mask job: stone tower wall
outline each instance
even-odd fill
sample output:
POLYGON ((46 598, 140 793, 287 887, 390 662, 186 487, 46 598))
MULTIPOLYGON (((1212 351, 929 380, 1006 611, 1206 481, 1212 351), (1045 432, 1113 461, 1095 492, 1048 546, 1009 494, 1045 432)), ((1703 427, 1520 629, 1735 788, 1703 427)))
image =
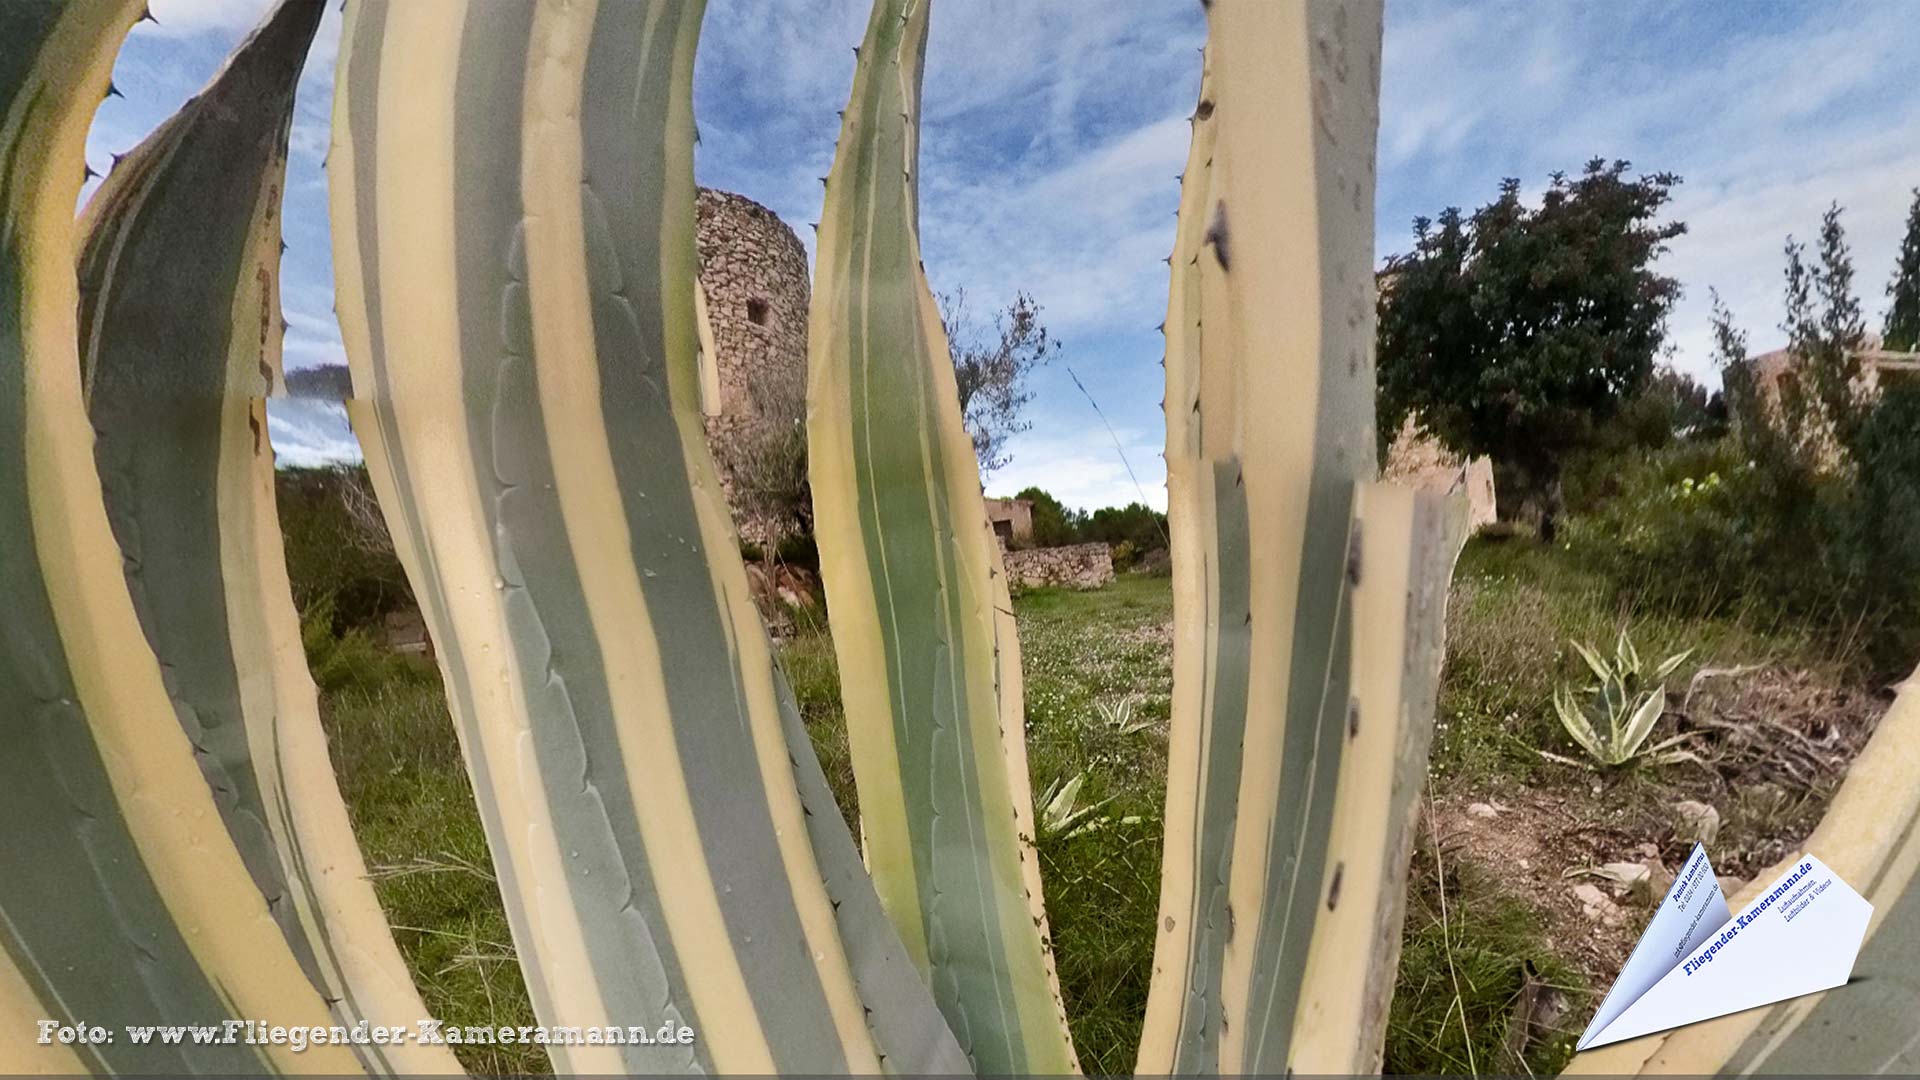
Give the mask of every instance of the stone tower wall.
MULTIPOLYGON (((727 449, 769 421, 767 406, 804 400, 810 283, 806 251, 797 236, 773 211, 741 195, 704 188, 697 195, 697 245, 700 261, 699 274, 716 355, 720 407, 707 406, 707 431, 732 502, 733 478, 727 467, 727 449)), ((740 513, 736 504, 735 520, 744 539, 757 543, 772 541, 770 524, 740 513)))

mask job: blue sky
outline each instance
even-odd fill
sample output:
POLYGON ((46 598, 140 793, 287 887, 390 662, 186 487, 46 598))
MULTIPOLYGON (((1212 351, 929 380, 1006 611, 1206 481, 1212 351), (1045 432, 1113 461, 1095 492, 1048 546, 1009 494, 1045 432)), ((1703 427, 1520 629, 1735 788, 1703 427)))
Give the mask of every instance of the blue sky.
MULTIPOLYGON (((1843 203, 1869 311, 1877 319, 1912 188, 1920 184, 1920 19, 1911 0, 1830 3, 1487 3, 1387 0, 1376 255, 1405 250, 1413 215, 1485 202, 1505 175, 1537 193, 1547 175, 1598 155, 1684 176, 1672 213, 1691 227, 1660 265, 1686 288, 1671 323, 1672 362, 1709 379, 1707 287, 1718 287, 1760 348, 1778 339, 1781 246, 1788 233, 1811 236, 1828 201, 1843 203)), ((1014 461, 987 481, 992 494, 1037 484, 1087 509, 1141 498, 1164 507, 1158 325, 1166 302, 1165 269, 1205 26, 1199 5, 1178 0, 939 0, 929 46, 921 167, 924 259, 935 289, 965 288, 979 311, 1031 291, 1066 350, 1034 380, 1033 430, 1013 441, 1014 461), (1069 366, 1098 398, 1140 483, 1129 478, 1105 426, 1068 377, 1069 366)), ((866 0, 710 0, 696 75, 699 182, 748 194, 778 211, 808 245, 866 13, 866 0)), ((88 147, 99 170, 199 88, 267 6, 266 0, 152 0, 158 22, 135 29, 115 73, 125 97, 104 103, 88 147)), ((301 89, 288 182, 284 282, 289 367, 338 361, 322 165, 339 15, 330 10, 301 89)), ((352 451, 350 436, 323 409, 275 407, 274 439, 285 461, 306 462, 352 451)))

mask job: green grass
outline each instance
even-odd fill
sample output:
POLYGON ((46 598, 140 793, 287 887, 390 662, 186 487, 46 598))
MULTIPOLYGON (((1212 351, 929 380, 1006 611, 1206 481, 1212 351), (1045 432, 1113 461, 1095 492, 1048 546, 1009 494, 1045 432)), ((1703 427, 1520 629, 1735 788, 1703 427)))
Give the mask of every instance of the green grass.
POLYGON ((1170 624, 1172 607, 1170 578, 1127 575, 1098 592, 1037 590, 1015 598, 1025 673, 1030 778, 1037 798, 1052 783, 1085 774, 1078 804, 1107 803, 1097 812, 1109 821, 1098 829, 1064 837, 1042 836, 1039 846, 1042 880, 1060 981, 1081 1066, 1090 1075, 1131 1074, 1150 981, 1158 898, 1171 682, 1170 624), (1110 725, 1098 706, 1117 707, 1128 700, 1140 730, 1127 734, 1110 725))
POLYGON ((792 639, 779 649, 780 665, 787 678, 829 784, 851 829, 858 836, 858 805, 840 695, 840 687, 832 639, 818 623, 813 629, 792 639))
MULTIPOLYGON (((429 664, 380 652, 361 636, 351 635, 343 642, 320 638, 309 624, 306 633, 309 661, 321 677, 323 711, 331 755, 356 835, 382 905, 430 1014, 454 1026, 519 1026, 536 1023, 515 956, 489 853, 437 671, 429 664)), ((487 1074, 548 1072, 551 1067, 541 1047, 513 1045, 455 1047, 459 1060, 471 1072, 487 1074)))
POLYGON ((1453 1074, 1556 1075, 1571 1057, 1588 995, 1580 977, 1554 954, 1543 933, 1543 919, 1520 899, 1503 891, 1498 876, 1472 864, 1436 865, 1431 847, 1422 846, 1412 866, 1398 985, 1390 1012, 1383 1071, 1388 1074, 1453 1074), (1515 1022, 1514 1012, 1531 978, 1536 994, 1552 994, 1562 999, 1560 1014, 1549 1028, 1515 1022))

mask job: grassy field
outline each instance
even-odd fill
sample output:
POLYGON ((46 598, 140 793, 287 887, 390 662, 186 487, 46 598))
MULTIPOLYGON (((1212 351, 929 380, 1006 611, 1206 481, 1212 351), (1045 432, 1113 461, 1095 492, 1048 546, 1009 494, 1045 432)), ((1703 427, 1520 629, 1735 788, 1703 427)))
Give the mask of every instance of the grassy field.
MULTIPOLYGON (((1166 763, 1172 603, 1168 578, 1128 576, 1094 592, 1035 591, 1016 598, 1026 676, 1031 778, 1037 796, 1080 777, 1076 810, 1089 810, 1073 827, 1040 831, 1040 857, 1062 987, 1083 1066, 1089 1074, 1125 1074, 1132 1066, 1151 969, 1166 763)), ((453 732, 432 666, 385 654, 360 633, 338 639, 315 625, 307 644, 323 694, 336 766, 379 893, 432 1012, 454 1024, 532 1023, 453 732)), ((1547 703, 1554 681, 1576 675, 1565 639, 1607 641, 1627 621, 1648 654, 1697 648, 1699 662, 1775 660, 1818 666, 1827 660, 1807 642, 1773 628, 1672 612, 1611 591, 1536 543, 1470 544, 1456 580, 1432 777, 1436 795, 1514 786, 1587 785, 1588 775, 1542 762, 1535 747, 1564 745, 1547 703)), ((1555 945, 1545 915, 1469 854, 1442 851, 1424 834, 1416 852, 1399 985, 1390 1022, 1386 1064, 1394 1072, 1555 1071, 1588 1010, 1591 979, 1555 945), (1513 1019, 1542 988, 1555 992, 1568 1020, 1513 1019)), ((827 773, 850 819, 855 811, 831 641, 817 624, 782 646, 782 658, 827 773)), ((545 1072, 545 1058, 527 1047, 478 1047, 464 1051, 467 1066, 481 1072, 545 1072)))

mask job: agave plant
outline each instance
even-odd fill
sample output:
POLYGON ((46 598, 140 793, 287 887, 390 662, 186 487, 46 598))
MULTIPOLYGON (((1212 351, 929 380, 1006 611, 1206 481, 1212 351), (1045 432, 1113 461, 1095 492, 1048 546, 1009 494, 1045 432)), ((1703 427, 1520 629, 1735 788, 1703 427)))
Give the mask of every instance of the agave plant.
MULTIPOLYGON (((1611 769, 1644 759, 1656 765, 1695 759, 1691 753, 1677 748, 1692 737, 1684 733, 1647 746, 1654 728, 1665 713, 1667 698, 1665 680, 1694 653, 1691 648, 1670 656, 1649 668, 1644 665, 1625 628, 1620 631, 1612 658, 1602 656, 1596 649, 1577 641, 1568 642, 1592 672, 1594 682, 1578 689, 1565 683, 1556 687, 1552 700, 1557 717, 1571 738, 1598 764, 1611 769)), ((1557 760, 1569 761, 1558 755, 1545 754, 1557 760)))
POLYGON ((1059 839, 1064 840, 1104 827, 1109 818, 1095 816, 1112 798, 1088 805, 1080 805, 1078 797, 1087 775, 1083 770, 1069 778, 1057 779, 1047 786, 1037 800, 1040 809, 1037 840, 1059 839))
MULTIPOLYGON (((838 812, 752 604, 700 420, 691 89, 699 0, 354 1, 342 36, 329 167, 339 312, 354 379, 349 410, 399 556, 424 607, 524 976, 557 1069, 568 1072, 1065 1073, 1077 1068, 1048 942, 1025 752, 1018 640, 956 399, 948 346, 919 264, 917 153, 927 0, 877 0, 858 60, 822 215, 810 332, 810 470, 863 819, 858 842, 838 812), (697 1029, 692 1045, 565 1037, 665 1022, 697 1029)), ((422 1074, 456 1068, 433 1046, 31 1040, 40 1023, 114 1026, 245 1018, 349 1030, 424 1012, 370 891, 330 770, 279 552, 264 396, 278 390, 277 227, 288 109, 321 0, 285 0, 201 96, 120 162, 74 229, 86 129, 141 0, 9 0, 0 10, 0 714, 0 1072, 422 1074)), ((1405 877, 1437 686, 1447 581, 1465 517, 1459 504, 1378 483, 1373 459, 1371 214, 1381 3, 1214 0, 1170 275, 1166 402, 1176 624, 1166 837, 1155 970, 1138 1062, 1142 1074, 1376 1070, 1396 965, 1405 877)), ((1913 1067, 1907 1025, 1864 1021, 1910 1009, 1919 957, 1920 690, 1908 688, 1863 754, 1813 842, 1881 911, 1860 962, 1865 984, 1590 1054, 1575 1066, 1611 1072, 1913 1067)), ((1040 800, 1046 826, 1093 828, 1070 780, 1040 800)))
POLYGON ((1104 728, 1116 734, 1131 735, 1150 729, 1154 723, 1151 717, 1136 715, 1138 699, 1130 695, 1115 703, 1097 702, 1095 709, 1097 717, 1104 728))

